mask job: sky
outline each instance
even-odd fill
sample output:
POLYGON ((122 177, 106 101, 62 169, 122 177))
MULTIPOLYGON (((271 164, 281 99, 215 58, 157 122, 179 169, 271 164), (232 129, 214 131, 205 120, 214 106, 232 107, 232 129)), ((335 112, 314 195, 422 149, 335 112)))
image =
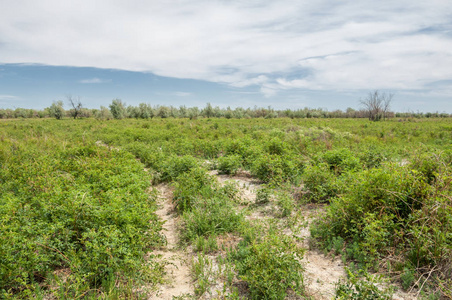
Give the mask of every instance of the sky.
POLYGON ((392 109, 399 112, 435 111, 452 113, 452 2, 448 0, 382 0, 378 1, 284 0, 273 1, 253 0, 169 0, 163 1, 121 0, 0 0, 0 108, 43 108, 58 100, 66 102, 69 96, 79 97, 85 107, 94 108, 108 105, 117 97, 130 106, 148 102, 153 105, 194 106, 202 107, 209 103, 222 107, 272 107, 277 109, 320 108, 331 110, 361 107, 358 103, 374 90, 394 94, 392 109))

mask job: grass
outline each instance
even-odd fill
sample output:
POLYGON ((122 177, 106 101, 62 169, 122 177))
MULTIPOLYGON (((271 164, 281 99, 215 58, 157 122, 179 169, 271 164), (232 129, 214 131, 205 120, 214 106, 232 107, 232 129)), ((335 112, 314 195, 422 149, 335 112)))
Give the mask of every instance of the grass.
MULTIPOLYGON (((200 255, 229 252, 230 256, 217 264, 228 267, 229 272, 215 275, 218 280, 232 277, 247 283, 249 297, 281 298, 291 289, 303 296, 302 267, 296 262, 304 255, 295 240, 272 228, 272 222, 296 225, 300 205, 311 202, 327 204, 325 214, 312 225, 313 244, 328 253, 334 252, 357 269, 390 273, 406 289, 416 289, 426 295, 450 296, 452 244, 449 234, 452 230, 451 205, 452 124, 450 119, 425 119, 401 121, 371 122, 360 119, 166 119, 146 120, 42 119, 8 120, 0 122, 0 295, 4 298, 28 298, 32 295, 52 295, 57 298, 108 297, 128 298, 146 296, 138 292, 140 285, 158 285, 161 267, 143 259, 147 252, 162 244, 161 225, 154 212, 156 195, 147 192, 151 183, 164 182, 174 186, 174 201, 183 223, 183 240, 186 245, 193 245, 200 255), (258 193, 255 207, 246 203, 233 185, 222 186, 206 171, 211 166, 216 166, 222 174, 234 174, 245 171, 266 185, 258 193), (265 205, 272 206, 267 223, 262 226, 245 220, 245 212, 265 205), (216 241, 230 233, 242 241, 230 249, 223 249, 216 241)), ((207 292, 212 284, 202 272, 197 275, 200 287, 198 293, 207 292)), ((230 282, 224 295, 238 295, 230 282)))

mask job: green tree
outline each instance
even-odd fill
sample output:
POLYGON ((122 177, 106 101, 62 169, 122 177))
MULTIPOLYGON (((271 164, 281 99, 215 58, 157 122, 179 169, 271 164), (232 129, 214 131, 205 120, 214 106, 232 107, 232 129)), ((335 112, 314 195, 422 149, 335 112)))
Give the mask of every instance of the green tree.
POLYGON ((117 119, 123 119, 125 116, 126 118, 126 113, 125 104, 119 99, 114 99, 110 105, 109 104, 110 111, 114 118, 117 119))
POLYGON ((206 107, 203 109, 202 114, 204 116, 208 118, 210 118, 214 116, 214 110, 211 104, 209 103, 207 103, 206 107))
POLYGON ((64 109, 63 108, 63 103, 64 102, 60 101, 55 102, 55 100, 49 108, 49 114, 51 117, 55 117, 57 119, 61 119, 64 117, 65 113, 64 109))
POLYGON ((154 116, 154 111, 151 105, 149 104, 144 103, 140 103, 139 106, 140 118, 146 119, 153 118, 154 116))
POLYGON ((161 118, 168 118, 170 115, 170 109, 168 107, 164 106, 160 106, 159 108, 158 106, 157 112, 157 116, 161 118))
POLYGON ((113 118, 113 117, 110 110, 107 108, 103 106, 101 106, 99 110, 97 110, 94 114, 96 119, 101 120, 109 120, 113 118))

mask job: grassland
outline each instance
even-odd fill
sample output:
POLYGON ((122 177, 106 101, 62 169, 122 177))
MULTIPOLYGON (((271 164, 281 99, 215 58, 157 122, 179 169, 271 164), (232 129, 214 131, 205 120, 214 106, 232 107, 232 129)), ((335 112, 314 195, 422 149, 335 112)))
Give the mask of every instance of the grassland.
POLYGON ((310 223, 310 247, 323 252, 327 256, 339 256, 348 267, 349 280, 338 282, 336 296, 342 299, 373 297, 367 299, 387 299, 390 292, 375 287, 369 274, 382 273, 402 289, 410 290, 427 299, 452 298, 452 272, 452 119, 414 119, 371 122, 361 119, 188 119, 157 118, 150 120, 39 119, 7 120, 0 122, 0 298, 54 298, 61 299, 102 298, 106 299, 147 298, 161 285, 166 263, 154 255, 166 243, 161 221, 157 215, 157 184, 164 184, 170 189, 179 225, 179 247, 195 254, 192 261, 193 293, 185 297, 206 297, 217 281, 224 283, 218 297, 264 299, 284 299, 288 294, 300 298, 314 297, 305 290, 302 258, 306 250, 297 233, 305 224, 301 212, 308 204, 321 208, 321 214, 310 223), (225 175, 245 174, 260 184, 254 201, 245 201, 239 187, 231 183, 221 185, 212 171, 225 175), (249 216, 258 210, 266 216, 257 221, 249 216), (214 262, 221 271, 209 272, 214 262), (223 243, 226 238, 236 242, 223 243))

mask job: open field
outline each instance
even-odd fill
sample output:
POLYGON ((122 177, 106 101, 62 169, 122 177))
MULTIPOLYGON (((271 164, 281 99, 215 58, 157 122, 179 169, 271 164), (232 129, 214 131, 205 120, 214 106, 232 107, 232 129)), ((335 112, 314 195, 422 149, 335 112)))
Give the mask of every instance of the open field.
POLYGON ((393 299, 452 299, 452 119, 413 119, 372 122, 362 119, 219 119, 215 118, 189 119, 157 118, 151 120, 39 119, 5 120, 0 124, 0 298, 75 299, 225 299, 393 299))

